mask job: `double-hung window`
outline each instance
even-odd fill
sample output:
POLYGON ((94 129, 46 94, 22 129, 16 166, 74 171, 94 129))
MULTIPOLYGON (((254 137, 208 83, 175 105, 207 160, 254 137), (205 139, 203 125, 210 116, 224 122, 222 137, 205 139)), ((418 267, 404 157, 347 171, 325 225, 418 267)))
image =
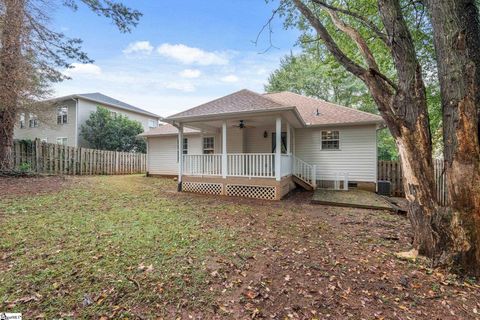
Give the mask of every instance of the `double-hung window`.
POLYGON ((150 129, 155 128, 158 126, 158 121, 151 119, 149 119, 148 122, 148 126, 150 129))
POLYGON ((57 124, 67 124, 68 118, 68 107, 64 106, 62 106, 57 108, 57 124))
POLYGON ((25 128, 25 115, 26 114, 22 113, 20 115, 20 128, 25 128))
POLYGON ((322 139, 321 146, 322 150, 339 150, 340 146, 339 131, 322 131, 322 139))
POLYGON ((29 126, 30 128, 34 128, 38 127, 38 120, 36 116, 32 114, 30 114, 29 122, 29 126))
POLYGON ((203 140, 203 154, 213 154, 214 152, 214 137, 204 137, 203 140))
POLYGON ((60 137, 56 139, 57 144, 63 145, 67 145, 68 139, 69 138, 64 137, 60 137))

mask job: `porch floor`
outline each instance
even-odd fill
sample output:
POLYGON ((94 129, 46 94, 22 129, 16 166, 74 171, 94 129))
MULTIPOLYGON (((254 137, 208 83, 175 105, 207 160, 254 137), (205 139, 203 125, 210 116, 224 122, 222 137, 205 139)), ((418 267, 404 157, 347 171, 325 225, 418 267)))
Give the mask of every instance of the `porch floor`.
POLYGON ((381 196, 369 191, 354 189, 347 191, 343 191, 323 189, 318 189, 314 192, 311 203, 333 206, 348 207, 371 209, 396 211, 396 209, 386 200, 381 196))

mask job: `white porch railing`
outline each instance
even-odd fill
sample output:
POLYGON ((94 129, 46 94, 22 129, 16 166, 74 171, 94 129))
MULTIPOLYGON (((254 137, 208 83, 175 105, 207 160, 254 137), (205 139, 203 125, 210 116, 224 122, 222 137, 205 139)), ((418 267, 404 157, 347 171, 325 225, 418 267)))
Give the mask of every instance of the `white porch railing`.
MULTIPOLYGON (((275 153, 239 153, 237 154, 227 154, 227 176, 240 177, 248 177, 275 178, 275 153)), ((188 175, 194 175, 201 176, 205 175, 222 176, 222 154, 204 154, 200 155, 183 155, 183 174, 188 175)), ((281 177, 293 174, 293 155, 281 154, 281 177)))
POLYGON ((207 175, 222 176, 222 154, 203 154, 201 155, 184 155, 183 168, 183 174, 190 175, 207 175))
POLYGON ((227 154, 227 176, 250 177, 264 177, 268 178, 275 177, 275 162, 274 160, 275 154, 271 153, 240 153, 238 154, 227 154))
POLYGON ((316 186, 316 167, 315 165, 311 165, 300 159, 296 157, 293 157, 293 175, 297 176, 297 177, 306 182, 315 188, 316 186))

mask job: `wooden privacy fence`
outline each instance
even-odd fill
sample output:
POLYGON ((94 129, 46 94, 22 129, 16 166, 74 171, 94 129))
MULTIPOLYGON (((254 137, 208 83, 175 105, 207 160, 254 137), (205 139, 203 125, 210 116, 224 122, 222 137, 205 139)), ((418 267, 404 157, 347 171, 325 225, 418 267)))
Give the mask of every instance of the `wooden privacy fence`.
POLYGON ((15 170, 43 173, 69 175, 105 175, 128 174, 142 173, 146 172, 146 154, 138 153, 121 152, 83 148, 79 148, 44 142, 38 140, 32 141, 15 140, 14 145, 13 157, 15 170))
MULTIPOLYGON (((391 191, 393 196, 403 197, 405 195, 404 191, 403 180, 403 176, 400 161, 378 161, 378 180, 391 181, 391 191)), ((443 160, 435 159, 434 162, 434 173, 435 177, 436 193, 437 199, 441 205, 445 206, 447 203, 447 191, 443 160)))

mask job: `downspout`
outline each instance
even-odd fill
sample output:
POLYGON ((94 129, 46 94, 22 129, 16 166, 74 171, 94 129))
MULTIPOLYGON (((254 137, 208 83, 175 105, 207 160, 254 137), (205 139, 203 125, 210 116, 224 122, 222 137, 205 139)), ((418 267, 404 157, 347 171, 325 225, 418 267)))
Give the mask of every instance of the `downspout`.
POLYGON ((79 127, 78 114, 79 114, 78 107, 79 103, 78 102, 78 98, 73 98, 71 99, 75 101, 75 143, 74 147, 78 147, 78 125, 79 127))

